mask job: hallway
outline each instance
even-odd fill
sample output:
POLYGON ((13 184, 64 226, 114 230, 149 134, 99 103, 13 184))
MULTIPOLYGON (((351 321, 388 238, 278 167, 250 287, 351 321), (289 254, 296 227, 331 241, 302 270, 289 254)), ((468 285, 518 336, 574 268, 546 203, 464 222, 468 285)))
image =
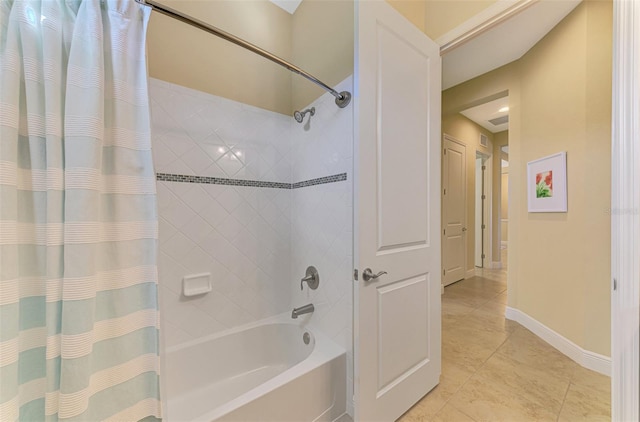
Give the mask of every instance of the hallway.
POLYGON ((399 419, 400 422, 437 421, 457 422, 474 421, 528 421, 533 420, 566 421, 610 421, 610 378, 583 368, 520 325, 504 318, 506 302, 506 269, 496 270, 477 270, 477 276, 448 286, 442 298, 442 373, 439 385, 399 419))

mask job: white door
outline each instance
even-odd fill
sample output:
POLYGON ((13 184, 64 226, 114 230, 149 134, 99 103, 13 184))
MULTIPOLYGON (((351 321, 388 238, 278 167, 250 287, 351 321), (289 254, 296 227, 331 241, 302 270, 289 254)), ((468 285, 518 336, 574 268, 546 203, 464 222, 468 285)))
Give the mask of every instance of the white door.
POLYGON ((442 252, 443 282, 445 286, 465 278, 466 230, 466 208, 465 204, 466 192, 466 150, 464 145, 453 141, 444 136, 442 184, 443 193, 442 200, 442 216, 443 220, 442 241, 442 252))
POLYGON ((439 47, 385 2, 379 1, 357 2, 355 129, 355 192, 354 217, 355 263, 360 272, 355 291, 355 420, 360 421, 394 421, 438 384, 441 367, 440 272, 440 139, 441 63, 439 47), (384 271, 388 273, 366 282, 362 273, 367 267, 375 274, 384 271))

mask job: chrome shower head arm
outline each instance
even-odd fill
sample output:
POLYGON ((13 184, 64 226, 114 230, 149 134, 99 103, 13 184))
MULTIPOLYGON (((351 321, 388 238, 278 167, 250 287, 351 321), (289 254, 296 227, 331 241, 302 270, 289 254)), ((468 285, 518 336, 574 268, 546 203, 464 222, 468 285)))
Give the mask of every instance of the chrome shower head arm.
POLYGON ((314 116, 315 114, 315 107, 311 107, 311 108, 303 110, 302 112, 298 111, 299 110, 294 111, 293 116, 295 120, 299 123, 303 123, 304 117, 309 112, 310 116, 314 116))

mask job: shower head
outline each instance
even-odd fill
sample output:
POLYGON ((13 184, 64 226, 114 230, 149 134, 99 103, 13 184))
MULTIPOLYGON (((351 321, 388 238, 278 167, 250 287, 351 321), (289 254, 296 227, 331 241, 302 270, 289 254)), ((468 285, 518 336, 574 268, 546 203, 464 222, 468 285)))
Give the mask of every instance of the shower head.
POLYGON ((302 123, 305 115, 308 113, 312 116, 315 114, 315 107, 312 107, 301 112, 296 110, 293 115, 295 120, 299 123, 302 123))

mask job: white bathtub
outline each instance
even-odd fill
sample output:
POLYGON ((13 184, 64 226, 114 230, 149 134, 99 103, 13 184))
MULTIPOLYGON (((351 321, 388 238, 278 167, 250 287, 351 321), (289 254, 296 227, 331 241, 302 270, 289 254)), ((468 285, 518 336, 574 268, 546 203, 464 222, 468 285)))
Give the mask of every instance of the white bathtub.
POLYGON ((193 421, 332 421, 344 414, 346 407, 346 355, 344 350, 329 339, 302 327, 286 316, 251 324, 244 327, 169 348, 164 357, 165 420, 170 422, 193 421), (309 332, 310 340, 308 345, 303 342, 303 334, 309 332))

